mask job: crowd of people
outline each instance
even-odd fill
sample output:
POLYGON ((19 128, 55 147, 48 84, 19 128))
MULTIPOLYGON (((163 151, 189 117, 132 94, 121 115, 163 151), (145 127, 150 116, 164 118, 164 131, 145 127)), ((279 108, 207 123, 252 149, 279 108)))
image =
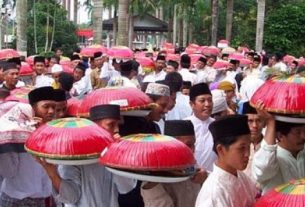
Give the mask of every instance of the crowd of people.
POLYGON ((265 55, 251 51, 236 50, 240 55, 249 60, 249 64, 241 65, 240 60, 232 58, 227 54, 219 52, 219 56, 204 54, 193 63, 189 54, 179 51, 179 61, 168 58, 166 51, 159 51, 155 57, 152 52, 144 51, 145 55, 154 65, 153 70, 148 73, 144 70, 145 66, 140 64, 135 58, 124 59, 114 58, 101 52, 96 52, 90 57, 83 57, 75 52, 71 58, 73 73, 66 73, 60 63, 61 53, 59 49, 54 57, 34 56, 33 73, 30 78, 25 79, 19 75, 22 58, 13 58, 0 61, 0 106, 1 116, 13 116, 7 108, 13 101, 5 101, 12 90, 29 85, 33 88, 28 95, 29 103, 25 108, 23 103, 14 102, 13 106, 20 106, 21 110, 32 120, 32 130, 54 119, 68 117, 67 108, 67 100, 75 98, 82 99, 93 91, 108 87, 132 87, 144 91, 155 105, 146 117, 120 116, 120 107, 116 105, 99 105, 90 109, 90 119, 107 131, 116 139, 132 134, 143 133, 161 134, 174 137, 188 146, 195 155, 197 171, 189 180, 177 183, 158 183, 139 181, 114 175, 99 163, 79 166, 54 165, 27 153, 22 147, 11 150, 8 145, 0 147, 0 207, 19 207, 70 206, 93 207, 139 206, 156 207, 251 207, 257 199, 273 188, 292 180, 305 177, 305 124, 278 121, 266 111, 264 103, 260 102, 254 108, 249 102, 254 93, 269 77, 271 73, 281 72, 292 74, 300 74, 305 70, 298 61, 284 62, 282 54, 265 55), (215 69, 214 65, 219 60, 227 63, 226 67, 215 69))

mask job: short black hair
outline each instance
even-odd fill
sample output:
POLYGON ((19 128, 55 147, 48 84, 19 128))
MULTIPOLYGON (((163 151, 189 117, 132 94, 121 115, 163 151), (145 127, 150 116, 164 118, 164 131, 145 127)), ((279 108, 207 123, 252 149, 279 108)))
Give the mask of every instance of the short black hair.
MULTIPOLYGON (((227 149, 228 149, 230 145, 231 145, 238 140, 238 136, 228 136, 230 137, 225 137, 227 138, 221 141, 223 142, 219 142, 214 139, 213 151, 218 155, 217 148, 216 150, 217 146, 217 145, 221 144, 222 145, 227 149)), ((241 134, 240 136, 242 136, 241 134)))
POLYGON ((176 92, 180 91, 182 87, 183 81, 183 79, 180 73, 176 72, 174 72, 167 74, 165 77, 165 81, 169 82, 172 87, 173 87, 172 89, 176 92))
POLYGON ((290 123, 278 121, 276 121, 276 132, 278 132, 286 136, 290 133, 291 129, 295 127, 299 127, 305 124, 290 123))
POLYGON ((190 68, 191 64, 190 63, 180 62, 181 68, 190 68))
POLYGON ((66 91, 70 91, 72 89, 74 80, 73 76, 70 74, 65 72, 61 72, 59 76, 59 82, 61 86, 62 89, 66 91))

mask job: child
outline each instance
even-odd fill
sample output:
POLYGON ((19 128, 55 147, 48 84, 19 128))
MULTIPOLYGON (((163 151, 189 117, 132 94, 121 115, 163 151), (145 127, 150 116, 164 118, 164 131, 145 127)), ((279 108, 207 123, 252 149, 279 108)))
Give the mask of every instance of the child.
POLYGON ((52 85, 53 89, 60 89, 59 76, 62 71, 63 73, 63 69, 62 66, 58 64, 54 64, 51 69, 52 78, 55 80, 53 81, 51 87, 52 85))
POLYGON ((202 187, 196 201, 196 207, 204 207, 208 206, 219 207, 250 207, 254 204, 257 191, 254 182, 242 172, 247 166, 250 153, 250 145, 251 141, 250 136, 250 132, 247 121, 248 121, 247 116, 241 115, 232 115, 230 116, 226 116, 219 119, 210 124, 209 129, 211 131, 214 141, 214 145, 213 150, 217 153, 218 157, 214 165, 214 170, 208 177, 202 187))
MULTIPOLYGON (((146 207, 152 207, 156 206, 161 207, 177 207, 194 206, 198 194, 202 183, 203 183, 207 176, 206 172, 200 169, 195 176, 188 180, 182 182, 176 183, 145 183, 142 185, 141 192, 145 206, 146 207)), ((170 121, 165 121, 165 135, 173 136, 174 137, 185 144, 194 152, 195 136, 194 127, 191 121, 187 120, 174 120, 170 121)))

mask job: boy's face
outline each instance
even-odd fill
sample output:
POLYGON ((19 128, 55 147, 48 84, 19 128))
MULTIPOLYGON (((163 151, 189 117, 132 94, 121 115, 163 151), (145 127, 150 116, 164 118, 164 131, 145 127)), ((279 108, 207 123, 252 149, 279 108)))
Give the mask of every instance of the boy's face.
POLYGON ((76 68, 75 68, 73 73, 74 81, 76 82, 80 80, 81 80, 81 79, 85 74, 83 70, 76 68))
POLYGON ((112 135, 114 135, 119 132, 119 121, 120 121, 119 119, 109 118, 104 118, 106 119, 97 120, 96 123, 98 126, 104 129, 110 133, 112 135))
POLYGON ((45 123, 52 120, 55 116, 56 101, 47 100, 43 100, 36 103, 33 107, 34 112, 36 117, 38 117, 42 119, 43 121, 43 123, 45 123))
POLYGON ((37 62, 34 64, 34 68, 37 75, 41 75, 41 74, 45 73, 45 64, 41 62, 37 62))
POLYGON ((242 136, 238 136, 237 140, 232 144, 228 147, 222 146, 224 145, 219 145, 219 148, 218 155, 227 167, 229 169, 242 171, 246 168, 249 160, 250 152, 250 143, 251 143, 250 139, 250 135, 240 135, 242 136))
POLYGON ((171 65, 167 65, 166 67, 166 71, 167 73, 171 73, 176 71, 174 67, 171 65))
POLYGON ((6 82, 7 86, 12 87, 14 88, 16 85, 18 81, 19 75, 19 70, 17 69, 10 69, 4 72, 4 81, 6 82))
POLYGON ((280 141, 280 145, 286 149, 287 150, 294 154, 296 154, 302 150, 304 149, 305 139, 305 125, 300 126, 292 127, 290 131, 286 136, 284 135, 280 135, 279 139, 280 141))
POLYGON ((57 119, 66 117, 67 111, 67 101, 59 101, 61 102, 56 102, 55 114, 55 118, 57 119))
POLYGON ((193 153, 194 153, 195 149, 195 137, 194 135, 191 135, 187 136, 177 136, 176 139, 180 141, 190 148, 193 153))

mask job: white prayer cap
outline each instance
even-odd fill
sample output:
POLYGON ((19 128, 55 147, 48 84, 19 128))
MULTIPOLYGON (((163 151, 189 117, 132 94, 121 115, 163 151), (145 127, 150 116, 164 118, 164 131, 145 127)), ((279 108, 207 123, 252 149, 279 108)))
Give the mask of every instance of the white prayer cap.
POLYGON ((62 66, 58 64, 54 64, 51 69, 51 73, 53 73, 62 72, 63 70, 62 66))
POLYGON ((228 106, 226 100, 226 96, 223 90, 216 89, 211 91, 212 95, 213 105, 212 114, 214 114, 227 110, 228 106))

